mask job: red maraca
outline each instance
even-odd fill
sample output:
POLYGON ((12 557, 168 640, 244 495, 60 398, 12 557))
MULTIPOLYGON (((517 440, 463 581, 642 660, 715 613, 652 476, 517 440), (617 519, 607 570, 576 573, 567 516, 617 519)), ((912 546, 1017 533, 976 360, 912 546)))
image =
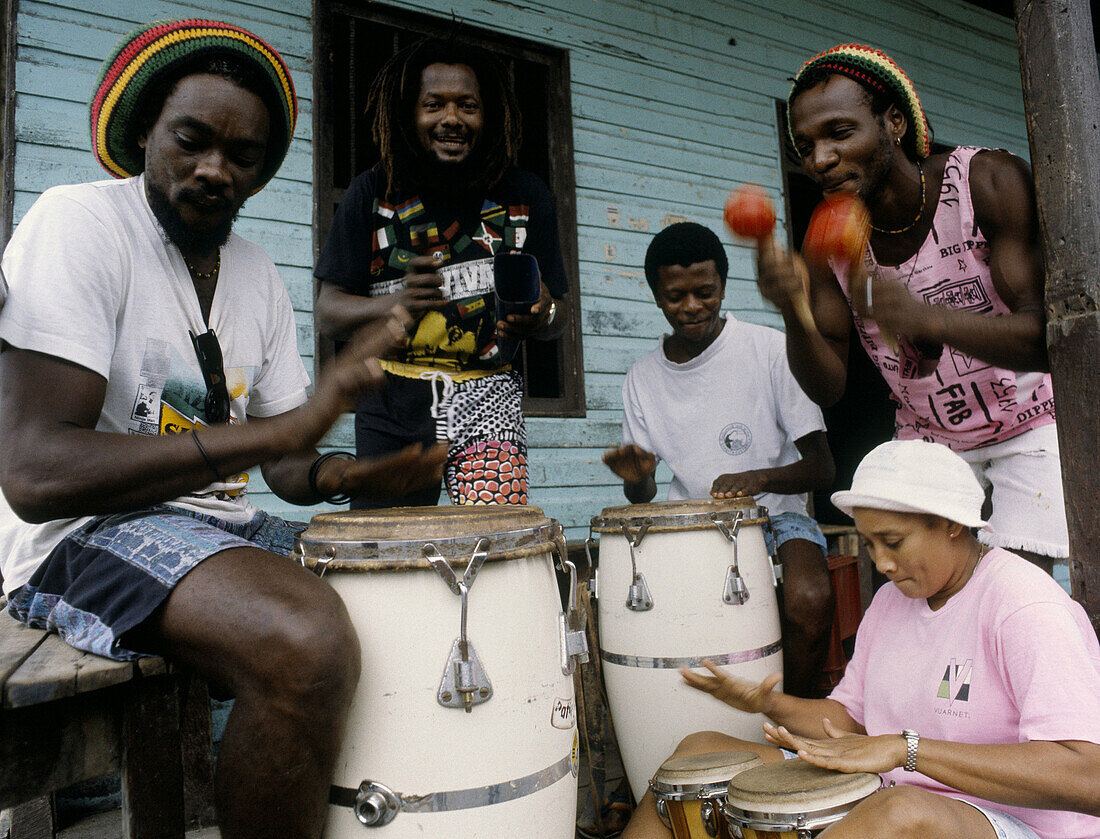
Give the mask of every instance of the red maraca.
MULTIPOLYGON (((776 221, 776 214, 771 200, 762 187, 754 184, 744 184, 729 194, 724 205, 724 219, 728 227, 734 234, 743 238, 755 240, 758 248, 762 248, 772 235, 776 221)), ((794 296, 792 302, 796 316, 807 331, 815 329, 814 322, 806 291, 806 278, 802 277, 803 285, 802 293, 794 296)))
POLYGON ((850 265, 854 266, 863 255, 870 232, 870 216, 863 202, 855 195, 845 193, 826 197, 817 207, 811 217, 803 244, 803 252, 811 259, 823 262, 830 258, 846 261, 850 265))
POLYGON ((724 205, 724 215, 725 223, 733 233, 741 237, 758 241, 763 240, 773 232, 776 220, 774 207, 766 192, 760 186, 753 184, 745 184, 729 194, 724 205))

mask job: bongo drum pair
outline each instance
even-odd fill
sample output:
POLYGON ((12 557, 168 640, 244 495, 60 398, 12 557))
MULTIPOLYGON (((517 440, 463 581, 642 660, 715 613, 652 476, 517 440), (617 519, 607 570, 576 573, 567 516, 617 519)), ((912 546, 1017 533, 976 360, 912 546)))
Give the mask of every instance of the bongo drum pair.
POLYGON ((373 510, 319 514, 297 540, 299 561, 332 585, 345 603, 362 645, 362 669, 332 785, 324 839, 358 839, 365 832, 389 839, 453 836, 495 838, 514 833, 518 825, 539 823, 538 836, 561 839, 574 836, 577 794, 578 742, 572 677, 577 658, 585 659, 583 620, 572 593, 570 608, 562 611, 551 555, 556 552, 576 591, 576 571, 567 559, 561 526, 534 507, 459 506, 373 510))
POLYGON ((756 682, 782 669, 781 636, 774 567, 762 534, 768 524, 767 511, 749 498, 668 502, 607 508, 591 522, 591 531, 600 534, 598 581, 600 655, 607 696, 625 772, 637 801, 661 763, 689 733, 713 728, 750 741, 759 737, 764 716, 741 713, 684 683, 679 667, 698 668, 706 658, 726 671, 756 682))

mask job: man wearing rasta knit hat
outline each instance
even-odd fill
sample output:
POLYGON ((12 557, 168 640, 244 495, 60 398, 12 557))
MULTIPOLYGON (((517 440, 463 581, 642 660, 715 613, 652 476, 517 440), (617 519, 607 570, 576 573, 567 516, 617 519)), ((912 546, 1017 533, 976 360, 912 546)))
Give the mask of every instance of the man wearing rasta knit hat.
POLYGON ((789 254, 777 248, 761 253, 757 280, 763 295, 781 309, 786 325, 789 363, 800 384, 818 404, 833 405, 845 391, 851 325, 889 386, 897 406, 895 438, 941 441, 966 459, 992 496, 989 542, 1022 553, 1050 570, 1051 559, 1069 555, 1045 330, 1044 285, 1033 184, 1027 164, 1007 151, 971 147, 933 148, 930 128, 912 81, 888 55, 867 45, 843 44, 807 60, 797 74, 787 101, 791 137, 806 172, 828 195, 856 193, 871 211, 871 237, 859 264, 789 254), (814 326, 800 323, 793 306, 808 273, 814 326))
POLYGON ((277 171, 291 139, 297 107, 288 70, 277 52, 247 30, 210 20, 151 23, 130 34, 105 65, 90 107, 95 157, 119 180, 56 187, 41 195, 19 224, 2 258, 11 293, 0 317, 0 562, 11 614, 28 624, 56 629, 72 646, 122 660, 156 652, 181 661, 236 698, 219 757, 216 784, 222 837, 318 837, 325 815, 330 776, 361 663, 357 637, 341 601, 329 587, 288 557, 298 525, 267 515, 247 501, 248 468, 259 465, 269 488, 291 503, 308 504, 362 491, 401 494, 439 480, 444 452, 416 447, 376 461, 318 454, 314 446, 336 419, 384 377, 376 359, 404 341, 406 313, 398 309, 353 340, 307 396, 308 378, 298 354, 293 309, 273 263, 260 249, 230 232, 238 209, 277 171))

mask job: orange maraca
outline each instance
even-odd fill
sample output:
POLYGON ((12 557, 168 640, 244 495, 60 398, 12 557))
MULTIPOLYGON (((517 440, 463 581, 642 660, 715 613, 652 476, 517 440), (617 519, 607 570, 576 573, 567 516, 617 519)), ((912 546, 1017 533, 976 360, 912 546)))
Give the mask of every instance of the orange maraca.
POLYGON ((724 209, 724 220, 729 229, 738 236, 759 241, 771 234, 775 227, 776 215, 773 204, 765 191, 760 186, 753 184, 745 184, 730 193, 725 202, 724 209))
POLYGON ((826 197, 817 207, 811 217, 803 243, 803 251, 810 259, 824 262, 830 258, 846 261, 850 265, 855 265, 865 250, 870 232, 870 217, 865 205, 857 196, 845 193, 826 197))

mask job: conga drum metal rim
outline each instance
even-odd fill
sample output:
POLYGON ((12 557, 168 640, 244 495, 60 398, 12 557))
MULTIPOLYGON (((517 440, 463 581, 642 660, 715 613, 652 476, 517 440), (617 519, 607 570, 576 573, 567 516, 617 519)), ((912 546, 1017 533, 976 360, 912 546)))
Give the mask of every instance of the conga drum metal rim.
POLYGON ((764 832, 777 833, 802 830, 820 830, 840 820, 860 801, 883 787, 881 776, 871 773, 843 773, 818 767, 797 758, 754 768, 735 776, 729 783, 723 811, 729 823, 764 832))
POLYGON ((704 499, 658 502, 605 508, 600 515, 591 519, 591 531, 601 533, 621 533, 624 524, 630 529, 634 530, 646 525, 649 533, 673 532, 714 528, 716 522, 733 523, 740 516, 741 524, 765 524, 768 520, 767 509, 757 505, 753 497, 729 499, 704 499))
POLYGON ((433 568, 425 547, 430 544, 447 559, 469 560, 487 533, 491 533, 484 562, 537 555, 556 545, 563 544, 560 525, 547 517, 540 508, 531 506, 479 505, 457 505, 448 507, 415 507, 322 513, 314 516, 307 529, 296 537, 295 550, 301 564, 318 573, 343 570, 384 571, 433 568), (349 529, 361 534, 363 539, 347 540, 349 529))

